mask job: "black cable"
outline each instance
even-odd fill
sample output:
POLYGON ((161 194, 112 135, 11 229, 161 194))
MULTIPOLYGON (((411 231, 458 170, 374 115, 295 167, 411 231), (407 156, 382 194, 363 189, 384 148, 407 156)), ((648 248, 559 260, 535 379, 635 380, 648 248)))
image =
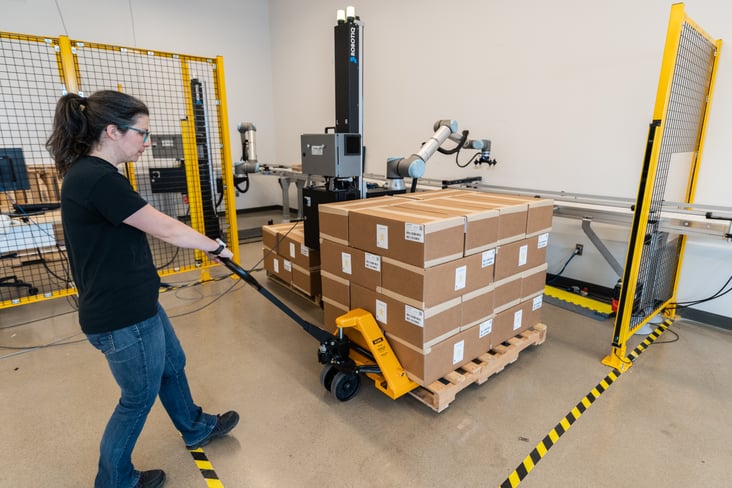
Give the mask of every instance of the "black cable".
POLYGON ((675 336, 675 338, 674 339, 666 341, 655 341, 651 343, 652 345, 657 344, 668 344, 672 343, 677 342, 680 340, 680 335, 671 329, 669 328, 665 330, 675 336))
POLYGON ((217 296, 211 301, 203 306, 194 310, 175 315, 170 315, 169 318, 177 318, 193 314, 198 312, 210 306, 214 303, 222 298, 226 295, 233 291, 236 286, 243 284, 243 280, 237 280, 226 290, 217 296))
POLYGON ((460 168, 465 168, 467 167, 474 162, 481 153, 482 152, 476 152, 466 163, 462 164, 459 163, 459 153, 457 154, 455 159, 456 165, 460 168))
POLYGON ((667 308, 676 310, 681 309, 689 308, 693 306, 713 300, 732 292, 732 287, 726 290, 725 289, 732 281, 732 276, 730 276, 723 286, 715 293, 708 297, 702 299, 687 301, 671 303, 667 308))
POLYGON ((70 311, 62 313, 49 316, 43 318, 30 320, 26 322, 23 322, 6 326, 0 327, 0 330, 4 330, 31 324, 59 317, 77 312, 77 310, 70 310, 70 311))
POLYGON ((245 189, 242 190, 239 186, 239 183, 235 181, 235 188, 242 194, 247 193, 250 187, 250 180, 248 175, 245 175, 245 179, 244 181, 246 184, 245 189))
MULTIPOLYGON (((41 252, 40 248, 36 248, 36 252, 38 256, 38 262, 40 262, 46 270, 48 274, 52 276, 63 283, 68 286, 72 283, 69 273, 68 269, 62 264, 63 269, 66 275, 66 278, 60 276, 53 272, 48 265, 47 260, 43 256, 41 252)), ((61 263, 66 263, 68 259, 64 258, 61 263)), ((60 252, 62 252, 60 246, 56 245, 60 252)))
POLYGON ((440 147, 436 150, 442 154, 449 155, 457 153, 460 151, 467 140, 469 132, 468 130, 463 130, 461 139, 455 147, 451 149, 447 150, 440 147))
MULTIPOLYGON (((266 257, 276 252, 274 249, 269 249, 268 253, 262 256, 247 272, 250 273, 262 263, 266 257)), ((283 238, 287 236, 291 232, 293 231, 299 222, 300 221, 297 221, 293 223, 293 224, 283 236, 283 238)))
MULTIPOLYGON (((0 349, 15 350, 21 351, 48 348, 81 343, 87 341, 87 339, 80 339, 75 341, 63 342, 54 342, 46 344, 41 345, 21 346, 8 346, 0 345, 0 349)), ((76 335, 83 334, 80 332, 71 336, 72 337, 76 335)))
POLYGON ((564 264, 560 271, 550 280, 545 284, 550 284, 557 280, 562 274, 565 270, 568 265, 573 259, 575 256, 579 255, 578 251, 575 249, 572 254, 567 260, 564 264))

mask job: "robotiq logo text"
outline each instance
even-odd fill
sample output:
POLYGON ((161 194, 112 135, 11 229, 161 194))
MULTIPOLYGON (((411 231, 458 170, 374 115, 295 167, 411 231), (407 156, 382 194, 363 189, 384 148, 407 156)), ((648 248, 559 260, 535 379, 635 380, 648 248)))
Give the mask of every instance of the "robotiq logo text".
POLYGON ((350 55, 349 62, 357 64, 358 62, 356 55, 356 29, 353 25, 350 29, 350 55))

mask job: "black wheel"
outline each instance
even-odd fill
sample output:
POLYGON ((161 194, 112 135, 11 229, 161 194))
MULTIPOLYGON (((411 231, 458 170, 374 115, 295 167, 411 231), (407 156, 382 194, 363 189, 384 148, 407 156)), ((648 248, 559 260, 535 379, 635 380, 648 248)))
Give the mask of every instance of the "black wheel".
POLYGON ((326 390, 330 392, 333 379, 338 371, 336 367, 332 365, 325 365, 322 370, 320 376, 320 381, 326 390))
POLYGON ((358 374, 347 374, 339 371, 334 377, 331 384, 331 393, 340 401, 347 401, 354 397, 358 391, 360 384, 360 378, 358 374))

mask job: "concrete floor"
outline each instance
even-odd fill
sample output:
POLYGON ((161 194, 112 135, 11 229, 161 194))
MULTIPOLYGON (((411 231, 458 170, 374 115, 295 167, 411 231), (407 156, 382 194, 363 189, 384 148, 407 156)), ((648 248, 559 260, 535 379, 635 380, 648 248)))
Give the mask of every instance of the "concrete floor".
MULTIPOLYGON (((608 353, 613 322, 600 322, 545 303, 542 318, 549 328, 546 343, 523 351, 517 361, 482 385, 466 388, 444 412, 438 414, 408 395, 393 402, 365 380, 358 395, 348 403, 337 402, 320 384, 315 341, 268 301, 241 281, 228 279, 162 294, 161 301, 172 318, 188 356, 188 374, 195 399, 212 413, 237 408, 243 419, 231 435, 204 448, 224 487, 278 488, 287 487, 433 487, 498 486, 565 415, 610 371, 599 360, 608 353)), ((732 425, 727 419, 732 406, 732 332, 679 320, 670 328, 681 336, 677 342, 668 331, 635 362, 556 443, 522 483, 521 487, 724 487, 732 484, 732 425)), ((103 357, 78 334, 77 316, 64 298, 0 311, 0 346, 44 345, 60 339, 74 344, 23 351, 0 348, 0 410, 3 465, 0 480, 1 487, 92 487, 100 435, 119 395, 103 357)), ((163 468, 168 475, 167 488, 208 486, 159 403, 154 406, 133 456, 138 469, 163 468)), ((267 285, 313 323, 322 320, 321 309, 271 283, 267 285)), ((242 266, 251 267, 260 257, 260 243, 242 244, 242 266)), ((197 274, 167 281, 196 280, 197 274)), ((254 275, 267 284, 263 271, 254 275)))

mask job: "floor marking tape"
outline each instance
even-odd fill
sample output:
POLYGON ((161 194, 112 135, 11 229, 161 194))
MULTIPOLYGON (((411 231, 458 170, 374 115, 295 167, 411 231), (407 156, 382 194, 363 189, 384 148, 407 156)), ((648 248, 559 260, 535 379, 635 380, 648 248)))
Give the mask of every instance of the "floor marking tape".
POLYGON ((206 481, 209 488, 224 488, 223 484, 219 479, 214 469, 212 464, 208 459, 202 448, 190 450, 189 451, 202 475, 206 481))
MULTIPOLYGON (((549 450, 559 439, 599 397, 606 390, 615 382, 622 373, 619 369, 614 369, 593 388, 544 438, 519 465, 500 486, 500 488, 516 488, 520 483, 536 466, 549 450)), ((640 344, 627 356, 627 360, 632 362, 666 330, 670 327, 672 321, 666 320, 661 324, 640 344)))

